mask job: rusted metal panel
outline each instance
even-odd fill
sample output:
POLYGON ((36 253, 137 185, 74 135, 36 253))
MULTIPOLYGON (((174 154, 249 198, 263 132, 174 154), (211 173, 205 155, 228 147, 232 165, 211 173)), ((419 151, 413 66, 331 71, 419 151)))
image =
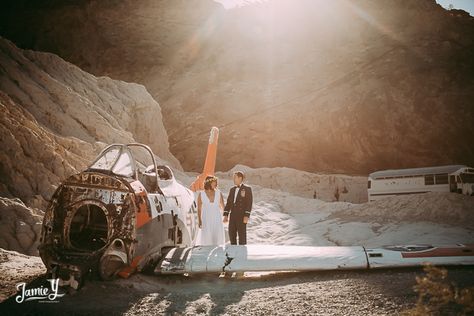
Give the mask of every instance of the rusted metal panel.
POLYGON ((125 179, 120 179, 113 176, 89 172, 85 172, 70 177, 56 191, 45 214, 40 248, 40 254, 47 267, 49 273, 71 274, 75 282, 91 269, 97 270, 101 256, 113 247, 111 242, 118 239, 124 244, 121 250, 126 257, 126 265, 131 263, 136 243, 136 213, 137 203, 141 198, 137 196, 132 188, 125 179), (71 242, 71 229, 79 211, 84 208, 96 207, 103 212, 106 222, 106 236, 102 247, 88 251, 80 249, 71 242))

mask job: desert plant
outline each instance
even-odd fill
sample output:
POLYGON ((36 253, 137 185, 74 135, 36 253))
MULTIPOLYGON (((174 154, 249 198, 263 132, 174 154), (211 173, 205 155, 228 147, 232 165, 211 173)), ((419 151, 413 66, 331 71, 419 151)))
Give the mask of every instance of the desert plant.
POLYGON ((424 269, 427 275, 420 277, 416 277, 417 284, 413 288, 418 294, 418 298, 415 307, 405 311, 404 315, 414 316, 423 315, 442 315, 449 314, 466 315, 474 312, 474 287, 460 289, 455 285, 448 281, 448 271, 443 268, 438 268, 428 264, 424 269))

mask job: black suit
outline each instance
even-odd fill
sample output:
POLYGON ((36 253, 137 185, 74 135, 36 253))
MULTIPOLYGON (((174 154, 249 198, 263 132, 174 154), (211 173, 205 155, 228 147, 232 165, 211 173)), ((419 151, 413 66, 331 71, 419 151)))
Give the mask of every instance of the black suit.
POLYGON ((237 233, 239 237, 239 245, 246 245, 246 224, 243 223, 243 217, 250 217, 250 213, 252 208, 253 199, 251 187, 243 184, 238 188, 235 186, 231 188, 228 196, 226 205, 224 211, 224 216, 229 216, 230 212, 229 225, 229 235, 231 244, 237 244, 237 233), (234 204, 234 197, 236 202, 234 204), (235 197, 236 193, 237 195, 236 199, 235 197))

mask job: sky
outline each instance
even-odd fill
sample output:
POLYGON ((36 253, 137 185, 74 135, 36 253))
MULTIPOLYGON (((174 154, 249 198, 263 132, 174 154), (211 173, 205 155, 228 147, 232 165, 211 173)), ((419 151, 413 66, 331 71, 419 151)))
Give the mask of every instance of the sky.
MULTIPOLYGON (((461 9, 470 13, 471 16, 474 16, 474 0, 437 0, 435 1, 447 9, 451 3, 455 9, 461 9)), ((264 2, 268 0, 214 0, 217 2, 223 4, 224 8, 229 9, 242 6, 251 3, 255 3, 264 2)))
POLYGON ((436 0, 439 4, 446 8, 451 4, 453 5, 455 9, 461 9, 470 13, 471 16, 474 16, 474 0, 436 0))

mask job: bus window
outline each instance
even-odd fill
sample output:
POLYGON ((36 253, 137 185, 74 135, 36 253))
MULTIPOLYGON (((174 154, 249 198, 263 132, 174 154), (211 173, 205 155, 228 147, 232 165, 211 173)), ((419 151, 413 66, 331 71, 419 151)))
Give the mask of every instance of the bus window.
POLYGON ((434 183, 434 176, 432 175, 425 175, 424 179, 425 181, 425 185, 433 185, 434 183))
POLYGON ((474 174, 466 173, 462 173, 461 172, 460 177, 462 181, 462 183, 474 183, 474 174))
POLYGON ((439 174, 435 175, 435 178, 436 184, 448 184, 448 174, 439 174))
POLYGON ((368 184, 368 189, 372 188, 371 187, 371 182, 369 179, 368 184))

